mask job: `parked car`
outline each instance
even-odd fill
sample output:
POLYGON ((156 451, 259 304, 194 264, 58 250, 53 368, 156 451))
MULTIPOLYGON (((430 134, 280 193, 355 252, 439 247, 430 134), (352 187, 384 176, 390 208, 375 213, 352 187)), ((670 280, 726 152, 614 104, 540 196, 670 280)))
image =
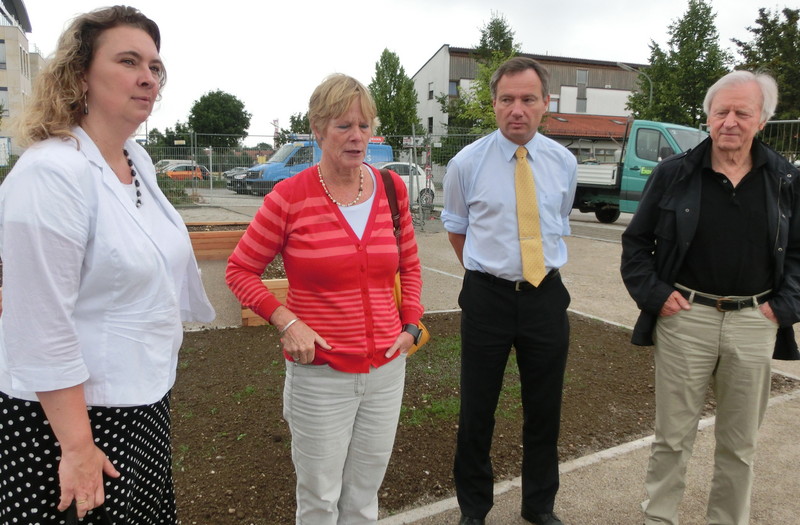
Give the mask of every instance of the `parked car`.
POLYGON ((241 174, 246 174, 248 170, 248 167, 235 167, 224 172, 223 173, 223 177, 227 179, 233 178, 235 176, 241 174))
POLYGON ((236 167, 222 173, 226 181, 226 187, 231 191, 233 191, 238 194, 245 194, 249 193, 246 184, 246 177, 249 168, 245 167, 236 167))
POLYGON ((435 191, 432 184, 426 188, 426 174, 424 169, 417 164, 399 161, 393 161, 391 162, 377 162, 373 164, 376 168, 383 169, 388 169, 397 173, 403 180, 410 194, 411 194, 410 185, 410 175, 415 172, 416 176, 413 184, 415 188, 417 203, 421 205, 432 205, 435 197, 435 191))
POLYGON ((188 180, 192 179, 201 180, 208 180, 210 177, 210 172, 206 167, 198 164, 188 163, 179 164, 173 164, 169 165, 160 172, 161 175, 164 175, 174 180, 188 180))
POLYGON ((154 164, 155 171, 158 173, 164 171, 168 166, 176 164, 183 164, 188 161, 185 159, 161 159, 154 164))

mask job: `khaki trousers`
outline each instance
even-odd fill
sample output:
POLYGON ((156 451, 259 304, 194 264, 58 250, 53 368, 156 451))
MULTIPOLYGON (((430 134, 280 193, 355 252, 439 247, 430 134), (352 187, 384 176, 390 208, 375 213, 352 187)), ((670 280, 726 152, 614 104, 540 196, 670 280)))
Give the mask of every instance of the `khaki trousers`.
POLYGON ((717 404, 716 412, 714 470, 707 511, 707 522, 712 525, 746 525, 749 521, 754 459, 758 430, 765 414, 770 390, 772 354, 778 326, 754 307, 732 312, 719 312, 715 308, 694 303, 690 310, 659 318, 655 333, 656 417, 655 440, 652 446, 645 485, 649 498, 644 504, 646 525, 661 524, 679 525, 678 508, 684 492, 686 467, 691 454, 709 380, 713 387, 717 404))

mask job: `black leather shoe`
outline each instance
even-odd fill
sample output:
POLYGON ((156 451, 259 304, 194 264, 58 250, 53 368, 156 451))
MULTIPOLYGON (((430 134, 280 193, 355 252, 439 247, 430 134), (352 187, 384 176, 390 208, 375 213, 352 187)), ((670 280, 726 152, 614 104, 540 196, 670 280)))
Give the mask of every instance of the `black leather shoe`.
POLYGON ((536 525, 564 525, 562 521, 552 512, 546 513, 534 513, 526 512, 523 508, 521 515, 524 519, 536 525))
POLYGON ((481 518, 470 517, 462 515, 458 525, 485 525, 485 519, 481 518))

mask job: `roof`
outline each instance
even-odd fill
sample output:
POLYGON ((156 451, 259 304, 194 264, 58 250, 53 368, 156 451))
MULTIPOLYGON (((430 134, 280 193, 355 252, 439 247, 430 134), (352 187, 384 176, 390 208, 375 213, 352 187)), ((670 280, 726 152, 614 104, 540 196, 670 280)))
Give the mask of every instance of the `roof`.
MULTIPOLYGON (((619 68, 617 61, 610 61, 557 56, 551 55, 545 55, 525 53, 519 53, 518 56, 529 58, 545 63, 556 63, 579 64, 589 66, 599 66, 619 68)), ((476 49, 472 48, 449 47, 449 51, 451 55, 455 54, 459 54, 472 56, 476 56, 476 49)), ((650 64, 644 64, 626 63, 635 69, 648 68, 650 64)))
POLYGON ((544 135, 553 138, 567 138, 620 139, 624 138, 628 118, 617 116, 578 114, 554 113, 548 113, 542 122, 541 128, 544 135))
POLYGON ((32 32, 31 22, 25 6, 23 0, 1 0, 6 11, 15 18, 24 32, 28 33, 32 32))

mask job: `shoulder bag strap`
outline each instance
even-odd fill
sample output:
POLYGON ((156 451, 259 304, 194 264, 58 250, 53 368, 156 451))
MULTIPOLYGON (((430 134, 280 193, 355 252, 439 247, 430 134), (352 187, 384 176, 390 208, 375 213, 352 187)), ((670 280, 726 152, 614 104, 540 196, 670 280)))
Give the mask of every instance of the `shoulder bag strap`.
POLYGON ((388 170, 381 168, 380 172, 384 184, 384 188, 387 196, 388 203, 390 208, 394 232, 399 251, 400 243, 401 228, 400 225, 400 216, 396 192, 393 180, 388 170))

